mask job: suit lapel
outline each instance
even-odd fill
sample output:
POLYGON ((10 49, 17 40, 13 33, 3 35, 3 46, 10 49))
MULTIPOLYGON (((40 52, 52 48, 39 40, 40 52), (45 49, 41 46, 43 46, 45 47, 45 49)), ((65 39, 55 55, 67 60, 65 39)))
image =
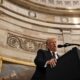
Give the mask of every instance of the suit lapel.
POLYGON ((52 53, 51 55, 50 51, 47 51, 45 52, 46 60, 48 60, 52 58, 52 53))
MULTIPOLYGON (((45 59, 48 60, 52 58, 53 58, 53 57, 50 51, 49 50, 45 51, 44 55, 45 53, 45 59)), ((60 57, 57 53, 57 57, 59 58, 60 57)))

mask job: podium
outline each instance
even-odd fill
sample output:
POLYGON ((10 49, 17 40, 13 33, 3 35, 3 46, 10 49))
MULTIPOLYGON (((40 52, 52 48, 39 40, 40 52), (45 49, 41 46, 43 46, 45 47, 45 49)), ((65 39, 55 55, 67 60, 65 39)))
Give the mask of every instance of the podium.
POLYGON ((47 67, 46 72, 46 80, 80 80, 80 61, 78 53, 79 54, 80 54, 79 51, 80 53, 79 49, 78 49, 75 47, 73 48, 69 51, 63 55, 63 56, 58 59, 57 64, 54 68, 52 68, 49 66, 47 67))

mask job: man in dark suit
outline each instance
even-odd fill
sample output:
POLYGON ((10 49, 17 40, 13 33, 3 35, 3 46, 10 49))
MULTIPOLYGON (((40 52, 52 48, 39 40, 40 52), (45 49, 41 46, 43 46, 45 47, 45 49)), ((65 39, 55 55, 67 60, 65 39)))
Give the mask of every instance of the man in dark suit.
POLYGON ((34 74, 33 75, 31 80, 45 80, 46 69, 47 65, 50 65, 51 68, 55 66, 56 66, 57 61, 58 57, 58 55, 56 51, 57 51, 57 43, 56 45, 57 42, 55 38, 49 38, 48 40, 47 38, 46 44, 47 50, 45 50, 39 49, 37 53, 37 55, 34 61, 36 66, 36 69, 34 74))

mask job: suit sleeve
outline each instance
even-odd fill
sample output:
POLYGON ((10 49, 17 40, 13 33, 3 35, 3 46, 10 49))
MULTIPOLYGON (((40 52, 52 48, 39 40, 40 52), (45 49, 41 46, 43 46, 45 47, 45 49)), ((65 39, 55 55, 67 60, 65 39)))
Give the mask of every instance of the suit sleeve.
POLYGON ((44 51, 40 49, 39 51, 38 49, 37 55, 34 61, 37 66, 40 67, 44 67, 46 60, 45 56, 44 51))

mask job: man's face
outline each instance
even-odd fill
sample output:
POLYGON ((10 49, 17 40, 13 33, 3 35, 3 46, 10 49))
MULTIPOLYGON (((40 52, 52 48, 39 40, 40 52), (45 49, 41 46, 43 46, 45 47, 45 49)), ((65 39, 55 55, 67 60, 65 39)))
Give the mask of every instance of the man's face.
POLYGON ((51 51, 55 52, 57 50, 57 46, 56 43, 57 43, 55 38, 51 38, 53 39, 49 39, 47 43, 47 48, 51 51))

